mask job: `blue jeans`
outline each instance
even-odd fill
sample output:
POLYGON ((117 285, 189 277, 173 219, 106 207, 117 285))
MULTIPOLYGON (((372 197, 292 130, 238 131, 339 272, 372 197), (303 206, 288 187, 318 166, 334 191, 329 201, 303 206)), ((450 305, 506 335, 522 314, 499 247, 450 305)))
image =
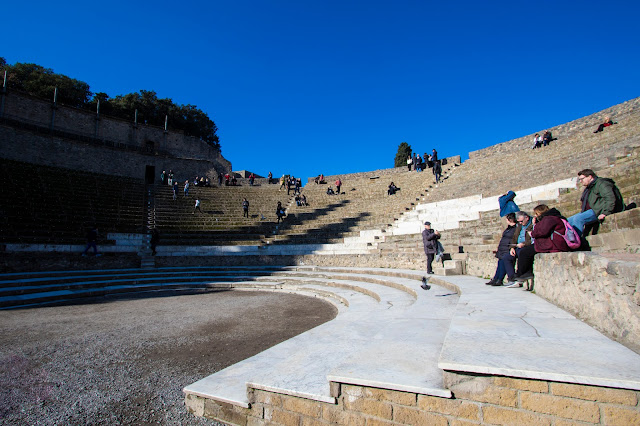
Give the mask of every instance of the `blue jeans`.
POLYGON ((510 255, 510 253, 506 253, 506 254, 502 256, 501 260, 502 260, 505 268, 506 274, 509 280, 513 280, 515 276, 515 266, 516 258, 522 249, 523 248, 515 248, 516 253, 515 257, 510 255))
POLYGON ((585 225, 599 221, 595 213, 592 209, 588 210, 574 215, 568 218, 567 220, 573 227, 578 233, 582 237, 585 225))
POLYGON ((495 282, 503 282, 504 278, 507 274, 504 261, 503 258, 499 258, 495 274, 493 278, 494 283, 495 282))

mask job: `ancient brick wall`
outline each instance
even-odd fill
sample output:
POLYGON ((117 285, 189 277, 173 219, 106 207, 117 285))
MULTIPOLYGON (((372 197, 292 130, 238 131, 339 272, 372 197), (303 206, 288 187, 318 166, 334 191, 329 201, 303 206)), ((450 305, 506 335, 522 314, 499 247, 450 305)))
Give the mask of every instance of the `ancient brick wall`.
POLYGON ((196 415, 240 425, 327 425, 332 424, 355 425, 459 425, 472 424, 521 425, 565 425, 584 424, 607 425, 625 425, 640 424, 639 392, 630 390, 495 376, 489 376, 452 372, 444 372, 445 383, 453 393, 453 398, 444 398, 405 392, 335 383, 331 385, 337 399, 336 405, 254 389, 249 391, 250 409, 188 395, 185 401, 188 410, 196 415))

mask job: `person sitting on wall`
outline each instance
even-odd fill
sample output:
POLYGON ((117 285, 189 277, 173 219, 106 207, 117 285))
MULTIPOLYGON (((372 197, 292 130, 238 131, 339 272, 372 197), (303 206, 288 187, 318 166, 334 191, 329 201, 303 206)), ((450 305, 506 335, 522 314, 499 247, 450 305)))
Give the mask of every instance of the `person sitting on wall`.
POLYGON ((388 195, 394 195, 397 191, 398 189, 394 183, 395 182, 391 182, 389 186, 388 187, 388 195))
MULTIPOLYGON (((567 232, 562 218, 566 220, 556 208, 550 208, 546 205, 542 204, 534 208, 533 229, 530 234, 535 243, 525 247, 520 251, 518 261, 518 270, 513 281, 508 283, 510 288, 517 287, 522 287, 524 281, 533 278, 533 269, 534 257, 536 253, 544 253, 567 252, 571 250, 562 236, 567 232)), ((532 287, 526 290, 532 290, 532 287)))
POLYGON ((310 204, 308 204, 306 196, 303 193, 301 196, 301 202, 303 206, 307 206, 310 204))
POLYGON ((595 133, 602 132, 606 126, 607 127, 612 126, 612 125, 617 124, 617 122, 613 122, 608 115, 606 118, 605 116, 604 122, 599 125, 596 131, 592 132, 595 133))
POLYGON ((503 281, 507 273, 507 272, 503 258, 505 255, 509 254, 511 241, 516 230, 516 217, 515 213, 509 213, 506 216, 507 226, 503 232, 494 257, 498 258, 498 261, 496 271, 493 277, 489 282, 485 283, 486 285, 499 286, 503 286, 503 281))
POLYGON ((528 214, 522 211, 515 212, 517 225, 509 245, 510 247, 509 252, 502 256, 507 275, 507 278, 510 283, 513 283, 515 278, 515 264, 520 252, 523 248, 532 244, 530 232, 533 228, 533 222, 528 214))

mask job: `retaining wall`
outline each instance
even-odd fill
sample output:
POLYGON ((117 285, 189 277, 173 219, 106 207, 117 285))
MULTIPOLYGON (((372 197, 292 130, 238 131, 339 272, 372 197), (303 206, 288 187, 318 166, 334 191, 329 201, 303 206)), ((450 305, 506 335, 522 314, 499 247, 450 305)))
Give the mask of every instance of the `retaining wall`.
POLYGON ((607 257, 591 252, 574 252, 572 253, 552 253, 536 255, 534 269, 536 294, 579 318, 611 338, 640 354, 640 255, 619 256, 623 258, 607 257))
POLYGON ((336 405, 254 389, 249 390, 250 409, 189 395, 185 398, 187 409, 194 414, 237 425, 261 425, 272 424, 295 425, 326 425, 330 424, 361 425, 389 425, 393 424, 424 425, 510 424, 559 425, 590 424, 623 425, 640 424, 639 392, 635 391, 554 382, 452 372, 444 372, 444 380, 454 395, 451 399, 413 393, 335 383, 331 383, 332 395, 338 399, 336 405))

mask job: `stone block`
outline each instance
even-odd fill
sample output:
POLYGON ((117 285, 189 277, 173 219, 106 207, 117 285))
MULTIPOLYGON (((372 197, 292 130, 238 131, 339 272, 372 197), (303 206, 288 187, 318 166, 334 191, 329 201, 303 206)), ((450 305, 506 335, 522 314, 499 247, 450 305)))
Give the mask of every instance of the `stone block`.
POLYGON ((251 410, 230 404, 216 401, 209 399, 205 399, 204 412, 204 417, 219 420, 229 424, 241 426, 246 426, 248 417, 251 410))
POLYGON ((486 423, 500 425, 509 425, 518 426, 522 425, 533 426, 547 426, 551 425, 551 420, 547 417, 524 411, 500 407, 490 406, 483 406, 482 408, 483 422, 486 423))
POLYGON ((266 406, 264 412, 264 417, 265 421, 269 424, 276 423, 287 426, 299 426, 300 422, 300 415, 296 413, 288 412, 278 408, 266 406))
POLYGON ((328 405, 324 404, 322 411, 322 418, 323 420, 333 424, 341 424, 357 426, 365 426, 366 418, 360 414, 346 411, 344 411, 342 406, 334 405, 328 405))
POLYGON ((417 406, 417 395, 413 393, 376 388, 364 387, 348 385, 343 385, 343 392, 347 395, 357 397, 373 399, 379 401, 386 401, 395 404, 410 406, 417 406))
POLYGON ((626 246, 626 243, 623 234, 620 232, 612 232, 610 233, 600 234, 605 250, 610 251, 623 251, 626 246))
POLYGON ((517 390, 493 385, 493 377, 485 376, 473 376, 448 372, 444 376, 445 382, 445 386, 451 390, 455 397, 475 401, 482 402, 511 407, 517 407, 517 390))
POLYGON ((383 402, 370 399, 364 399, 347 395, 346 394, 343 398, 344 409, 366 414, 384 419, 391 420, 392 416, 392 405, 386 402, 383 402))
POLYGON ((185 405, 188 412, 194 414, 195 416, 202 417, 204 416, 204 399, 195 395, 187 394, 185 398, 185 405))
POLYGON ((595 423, 599 421, 600 415, 599 408, 596 403, 551 395, 527 392, 520 392, 521 408, 535 412, 576 420, 595 423))
POLYGON ((610 425, 618 425, 623 426, 636 425, 640 425, 640 412, 637 407, 634 409, 611 406, 603 406, 603 424, 610 425))
POLYGON ((494 378, 494 384, 497 386, 514 389, 542 393, 549 393, 549 383, 545 381, 538 380, 518 379, 519 378, 499 377, 499 376, 494 378))
POLYGON ((434 413, 442 414, 472 420, 480 420, 480 406, 471 402, 453 399, 442 398, 424 395, 419 395, 418 400, 418 407, 422 410, 434 413))
POLYGON ((252 402, 255 403, 264 403, 262 404, 278 407, 282 407, 282 402, 283 396, 272 392, 262 391, 263 390, 254 389, 253 392, 252 402))
POLYGON ((636 406, 638 402, 636 391, 582 385, 578 385, 562 383, 551 383, 551 393, 555 395, 581 399, 586 400, 605 403, 610 403, 622 405, 636 406))
POLYGON ((394 407, 393 414, 393 419, 395 422, 409 425, 431 425, 435 426, 439 425, 443 426, 447 426, 448 422, 446 417, 414 408, 400 406, 394 407))
POLYGON ((301 414, 306 416, 313 417, 321 417, 321 403, 319 402, 301 398, 291 397, 284 397, 282 403, 282 408, 285 410, 301 414))

